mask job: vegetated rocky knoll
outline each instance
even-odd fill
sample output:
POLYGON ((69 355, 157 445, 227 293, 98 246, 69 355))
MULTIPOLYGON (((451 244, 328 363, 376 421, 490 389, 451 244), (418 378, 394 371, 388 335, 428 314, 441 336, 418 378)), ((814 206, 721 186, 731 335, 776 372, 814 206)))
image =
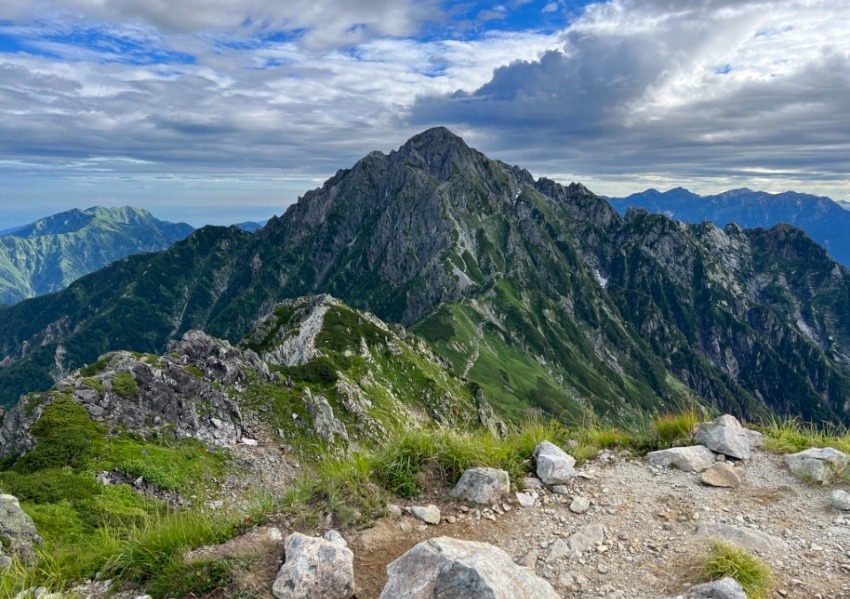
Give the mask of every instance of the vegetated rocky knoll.
POLYGON ((40 219, 30 224, 0 234, 0 304, 13 304, 25 299, 61 290, 77 279, 110 263, 133 254, 159 251, 188 236, 195 229, 184 223, 172 223, 158 220, 145 210, 128 207, 115 208, 93 207, 85 210, 76 209, 40 219))
POLYGON ((744 188, 731 190, 713 195, 701 196, 680 187, 663 192, 651 189, 622 198, 610 198, 611 203, 622 215, 631 207, 642 208, 655 213, 661 213, 676 219, 691 223, 710 221, 721 227, 731 223, 748 228, 762 227, 767 228, 783 223, 791 224, 805 231, 807 235, 826 248, 832 257, 845 266, 850 266, 850 213, 843 204, 824 197, 790 191, 779 193, 771 193, 744 188))
POLYGON ((370 314, 359 312, 328 296, 310 296, 282 302, 237 346, 193 330, 171 344, 163 356, 118 351, 105 355, 99 361, 62 379, 49 392, 29 394, 7 413, 0 431, 0 458, 15 458, 32 450, 39 438, 32 430, 46 409, 59 399, 68 399, 84 407, 92 419, 110 430, 129 431, 147 438, 159 435, 179 439, 193 439, 227 448, 245 439, 265 439, 296 449, 346 451, 351 444, 381 442, 391 429, 437 422, 461 428, 475 424, 497 428, 501 423, 483 397, 451 376, 425 343, 399 326, 390 327, 370 314))
POLYGON ((390 155, 374 152, 310 192, 254 236, 233 229, 204 228, 167 251, 151 256, 129 258, 81 280, 65 292, 0 311, 1 400, 8 403, 35 384, 47 389, 54 379, 114 348, 158 353, 191 328, 236 341, 280 299, 311 293, 331 293, 386 320, 409 324, 452 363, 456 372, 482 387, 491 401, 512 417, 535 405, 556 414, 576 414, 587 410, 624 416, 680 402, 694 394, 726 411, 757 417, 773 411, 815 420, 846 421, 850 379, 850 274, 800 231, 787 226, 751 231, 707 224, 691 226, 636 210, 621 218, 608 203, 579 184, 564 186, 483 156, 443 127, 420 133, 390 155))

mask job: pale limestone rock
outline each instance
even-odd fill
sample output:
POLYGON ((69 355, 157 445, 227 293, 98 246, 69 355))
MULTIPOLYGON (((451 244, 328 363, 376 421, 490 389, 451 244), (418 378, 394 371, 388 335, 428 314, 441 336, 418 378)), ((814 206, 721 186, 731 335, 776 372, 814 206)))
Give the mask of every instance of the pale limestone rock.
POLYGON ((560 448, 553 444, 547 441, 543 441, 536 448, 534 452, 534 457, 536 461, 536 473, 539 479, 546 485, 557 485, 566 483, 567 481, 576 476, 575 466, 576 460, 560 448))
POLYGON ((285 552, 286 560, 279 572, 272 588, 274 596, 278 599, 312 599, 318 597, 325 599, 349 599, 355 595, 353 564, 353 554, 344 544, 338 544, 341 537, 334 542, 293 532, 285 541, 285 552))
POLYGON ((454 487, 452 495, 457 498, 481 504, 490 504, 499 502, 502 498, 510 492, 509 474, 505 471, 492 468, 473 468, 465 471, 454 487))
POLYGON ((528 570, 515 564, 505 552, 491 544, 458 540, 446 537, 439 537, 418 544, 387 567, 389 579, 381 594, 380 599, 509 599, 558 599, 557 595, 548 582, 536 577, 528 570))
POLYGON ((715 455, 711 450, 702 445, 685 447, 677 447, 651 452, 646 455, 647 463, 654 466, 667 467, 674 467, 686 472, 701 472, 710 467, 715 461, 715 455))

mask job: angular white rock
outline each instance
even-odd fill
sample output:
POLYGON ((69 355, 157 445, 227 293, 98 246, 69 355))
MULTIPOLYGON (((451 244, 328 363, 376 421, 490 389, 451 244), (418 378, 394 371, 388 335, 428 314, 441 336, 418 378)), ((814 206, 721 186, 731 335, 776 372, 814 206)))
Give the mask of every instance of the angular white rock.
POLYGON ((318 597, 325 599, 349 599, 355 595, 353 564, 353 553, 346 547, 338 544, 339 538, 332 541, 308 536, 298 533, 293 533, 286 538, 285 545, 286 561, 280 569, 272 589, 274 596, 278 599, 312 599, 318 597))
POLYGON ((436 597, 474 599, 557 599, 558 595, 547 582, 535 576, 528 570, 515 564, 505 552, 490 544, 439 537, 418 544, 387 567, 389 579, 381 594, 379 599, 432 599, 436 597))
POLYGON ((762 441, 761 433, 744 428, 736 418, 727 414, 717 418, 713 421, 699 425, 694 436, 695 442, 706 447, 714 452, 738 459, 749 459, 754 448, 760 446, 762 441))
POLYGON ((466 469, 452 491, 452 495, 456 498, 467 500, 480 504, 491 504, 499 502, 502 498, 510 492, 510 481, 508 473, 503 470, 483 468, 466 469))
POLYGON ((574 467, 576 462, 575 458, 570 455, 555 445, 547 441, 543 441, 536 448, 534 452, 534 457, 536 461, 536 472, 539 479, 546 485, 557 485, 565 483, 569 480, 577 475, 574 467))

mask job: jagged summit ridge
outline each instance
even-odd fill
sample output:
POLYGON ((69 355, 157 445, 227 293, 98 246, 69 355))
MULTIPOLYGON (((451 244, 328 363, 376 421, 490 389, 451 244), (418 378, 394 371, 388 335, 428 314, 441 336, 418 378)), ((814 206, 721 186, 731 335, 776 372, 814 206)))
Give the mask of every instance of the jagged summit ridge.
POLYGON ((168 342, 195 328, 236 343, 284 299, 325 292, 389 321, 410 325, 503 410, 520 419, 529 405, 567 416, 593 411, 626 417, 698 397, 729 412, 754 416, 774 410, 816 419, 847 419, 844 398, 850 390, 850 373, 840 356, 848 355, 848 272, 831 262, 809 238, 778 230, 746 231, 677 223, 661 216, 635 212, 623 219, 607 202, 577 182, 568 187, 483 156, 446 129, 424 131, 390 154, 372 153, 307 194, 255 236, 215 227, 198 232, 169 252, 112 267, 76 288, 73 302, 57 297, 10 312, 0 322, 0 357, 13 366, 0 371, 0 383, 38 365, 38 377, 60 362, 67 370, 94 359, 117 343, 141 351, 161 351, 168 342), (124 314, 142 314, 144 325, 137 333, 124 319, 124 314))

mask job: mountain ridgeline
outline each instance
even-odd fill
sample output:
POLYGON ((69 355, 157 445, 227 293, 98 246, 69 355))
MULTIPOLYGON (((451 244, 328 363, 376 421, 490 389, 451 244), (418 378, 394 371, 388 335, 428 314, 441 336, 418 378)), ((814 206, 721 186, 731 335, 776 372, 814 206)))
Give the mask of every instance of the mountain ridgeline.
POLYGON ((444 356, 457 376, 465 378, 509 418, 520 418, 532 407, 566 418, 595 414, 614 419, 628 419, 695 400, 755 419, 773 412, 816 421, 848 422, 850 390, 850 271, 833 262, 824 250, 799 230, 782 224, 769 230, 685 224, 635 209, 621 217, 609 203, 579 184, 562 185, 484 156, 442 127, 419 134, 391 154, 373 152, 306 195, 254 235, 232 228, 206 227, 159 254, 129 257, 83 278, 63 292, 0 310, 0 387, 4 404, 14 402, 22 392, 46 389, 72 369, 94 362, 104 352, 120 349, 157 353, 193 328, 236 343, 283 299, 324 292, 386 320, 407 325, 444 356))
POLYGON ((30 224, 0 233, 0 304, 13 304, 25 299, 58 291, 83 275, 93 272, 114 261, 132 254, 160 251, 189 235, 194 229, 185 223, 171 223, 158 220, 144 210, 129 207, 113 208, 94 207, 86 210, 75 209, 38 220, 30 224))
POLYGON ((622 214, 631 207, 637 207, 691 223, 710 221, 721 227, 731 222, 749 228, 763 227, 767 228, 783 223, 791 224, 805 231, 807 235, 824 247, 834 259, 845 266, 850 266, 850 204, 834 201, 828 198, 794 192, 786 192, 775 194, 742 188, 710 196, 700 196, 680 187, 663 192, 651 189, 622 198, 610 198, 611 203, 622 214))

